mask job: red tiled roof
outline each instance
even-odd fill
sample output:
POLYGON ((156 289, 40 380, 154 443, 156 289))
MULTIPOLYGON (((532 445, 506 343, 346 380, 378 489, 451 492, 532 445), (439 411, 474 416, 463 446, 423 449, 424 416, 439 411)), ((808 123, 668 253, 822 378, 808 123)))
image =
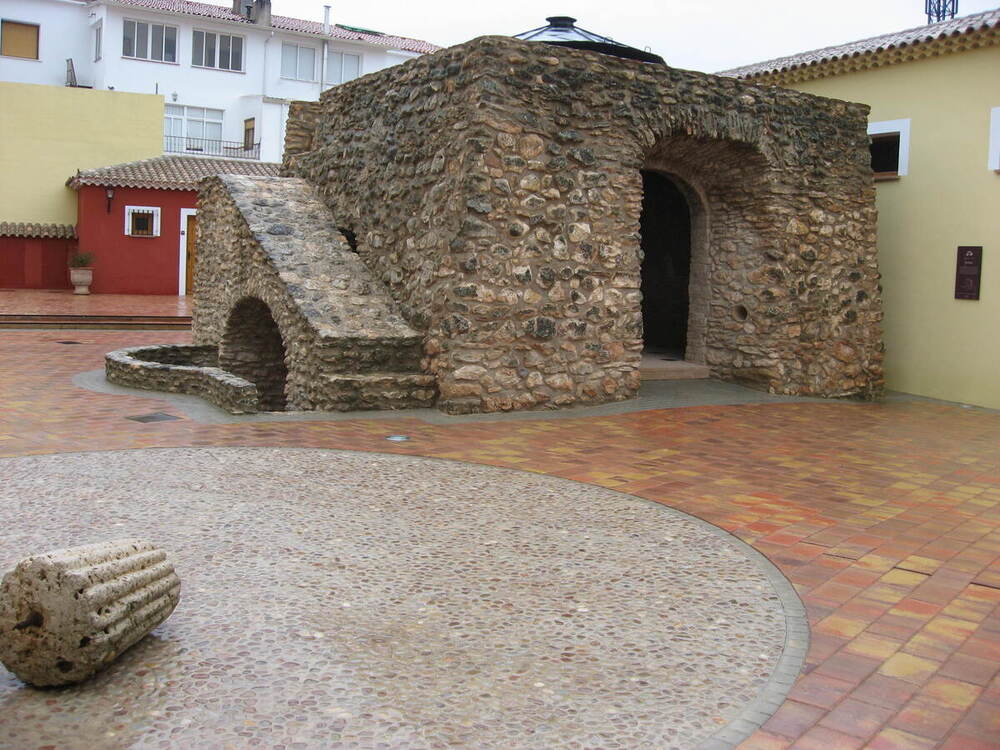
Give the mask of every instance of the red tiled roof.
POLYGON ((184 190, 195 190, 203 178, 220 174, 232 174, 252 176, 278 176, 280 164, 248 160, 220 159, 168 155, 137 161, 81 171, 67 180, 66 185, 76 190, 84 186, 94 186, 184 190))
POLYGON ((718 75, 746 79, 812 66, 883 51, 917 45, 946 37, 955 36, 1000 26, 1000 9, 996 9, 845 44, 823 48, 719 72, 718 75))
POLYGON ((31 238, 49 238, 76 239, 76 230, 74 225, 49 223, 4 222, 0 222, 0 236, 31 238))
MULTIPOLYGON (((272 28, 351 41, 360 41, 389 48, 421 53, 432 53, 442 48, 425 41, 386 34, 379 32, 332 24, 329 33, 325 33, 321 22, 311 21, 272 14, 272 28)), ((239 14, 233 13, 231 7, 222 6, 184 0, 109 0, 110 4, 126 7, 132 7, 162 12, 175 13, 209 18, 248 25, 254 25, 252 21, 239 14)))

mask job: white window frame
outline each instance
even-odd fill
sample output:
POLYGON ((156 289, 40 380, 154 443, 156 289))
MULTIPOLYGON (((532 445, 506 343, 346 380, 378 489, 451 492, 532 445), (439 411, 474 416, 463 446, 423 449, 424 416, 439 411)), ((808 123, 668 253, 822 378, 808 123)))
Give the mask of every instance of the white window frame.
POLYGON ((98 62, 102 59, 103 27, 103 20, 94 26, 94 62, 98 62))
POLYGON ((292 42, 282 41, 280 63, 280 77, 287 80, 294 80, 308 82, 317 82, 316 74, 317 58, 321 57, 317 48, 307 44, 299 44, 292 42), (298 76, 299 66, 299 54, 301 49, 310 49, 313 53, 313 61, 312 70, 309 78, 302 78, 298 76), (284 50, 286 46, 296 48, 296 76, 287 76, 284 71, 284 50))
POLYGON ((327 50, 326 68, 324 71, 324 86, 331 87, 354 79, 363 76, 363 56, 359 51, 358 53, 333 50, 327 50), (355 57, 358 61, 358 74, 352 78, 345 79, 343 75, 344 66, 343 61, 345 56, 355 57), (341 63, 340 68, 341 74, 337 80, 330 76, 330 61, 336 57, 341 57, 341 63))
POLYGON ((146 239, 160 236, 160 229, 161 225, 160 218, 161 211, 160 207, 140 206, 125 206, 125 214, 124 234, 127 236, 146 239), (151 235, 141 234, 134 234, 131 232, 132 216, 136 213, 152 213, 153 217, 153 231, 151 235))
MULTIPOLYGON (((192 67, 231 72, 246 72, 246 54, 247 44, 244 36, 196 28, 192 32, 192 67), (221 54, 221 37, 227 37, 240 40, 240 68, 219 67, 219 58, 221 54), (204 59, 204 41, 208 34, 216 37, 213 64, 208 64, 204 59), (194 61, 195 49, 195 34, 203 34, 203 40, 202 57, 203 61, 200 65, 194 61)), ((231 60, 232 41, 230 41, 230 62, 231 60)))
POLYGON ((869 123, 867 133, 871 136, 878 135, 899 134, 899 148, 897 176, 902 177, 908 175, 908 164, 910 148, 910 125, 912 121, 908 118, 895 120, 874 122, 869 123))
POLYGON ((994 171, 1000 172, 1000 107, 993 107, 990 112, 990 131, 988 151, 988 161, 987 168, 994 171))
POLYGON ((206 107, 176 104, 166 104, 164 111, 164 137, 181 138, 185 140, 186 150, 195 151, 200 151, 199 142, 204 141, 223 141, 224 132, 225 110, 206 107), (219 138, 205 136, 205 124, 218 125, 219 138), (181 122, 181 135, 173 134, 173 127, 168 129, 172 132, 167 132, 167 122, 181 122), (190 128, 191 123, 202 123, 202 135, 192 135, 190 128), (203 116, 199 117, 195 116, 192 110, 201 110, 203 116), (206 115, 209 113, 219 113, 218 119, 206 115), (183 110, 180 114, 171 112, 171 108, 183 110))
POLYGON ((146 20, 130 18, 124 18, 122 26, 122 58, 177 65, 180 49, 180 37, 179 28, 168 24, 157 23, 146 20), (128 55, 125 51, 125 30, 128 23, 148 25, 149 30, 146 40, 147 44, 145 50, 146 56, 139 56, 136 49, 137 35, 133 40, 133 55, 128 55), (152 48, 152 29, 157 26, 163 28, 162 40, 161 60, 151 56, 152 48), (174 29, 174 60, 163 59, 166 45, 167 29, 174 29))

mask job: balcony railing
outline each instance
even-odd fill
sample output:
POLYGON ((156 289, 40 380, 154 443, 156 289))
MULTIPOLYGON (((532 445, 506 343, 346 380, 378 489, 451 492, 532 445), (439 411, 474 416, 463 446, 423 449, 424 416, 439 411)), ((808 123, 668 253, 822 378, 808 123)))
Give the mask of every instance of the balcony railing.
POLYGON ((260 160, 260 143, 253 144, 252 148, 246 148, 244 143, 239 141, 226 141, 210 139, 175 136, 164 136, 164 152, 227 158, 260 160))

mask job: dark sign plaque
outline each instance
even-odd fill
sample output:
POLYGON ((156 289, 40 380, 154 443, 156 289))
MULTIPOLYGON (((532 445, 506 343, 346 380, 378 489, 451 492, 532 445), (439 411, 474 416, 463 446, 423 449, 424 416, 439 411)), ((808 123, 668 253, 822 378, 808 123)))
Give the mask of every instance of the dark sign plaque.
POLYGON ((957 250, 957 257, 955 287, 955 299, 980 300, 980 285, 982 269, 982 254, 983 248, 979 246, 960 246, 957 250))

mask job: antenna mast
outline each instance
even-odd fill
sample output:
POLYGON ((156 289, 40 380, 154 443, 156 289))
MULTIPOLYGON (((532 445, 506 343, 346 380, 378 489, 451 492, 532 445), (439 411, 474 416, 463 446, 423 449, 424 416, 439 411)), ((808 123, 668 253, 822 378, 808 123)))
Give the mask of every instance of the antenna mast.
POLYGON ((926 0, 925 5, 925 10, 929 24, 952 18, 957 14, 958 0, 926 0))

